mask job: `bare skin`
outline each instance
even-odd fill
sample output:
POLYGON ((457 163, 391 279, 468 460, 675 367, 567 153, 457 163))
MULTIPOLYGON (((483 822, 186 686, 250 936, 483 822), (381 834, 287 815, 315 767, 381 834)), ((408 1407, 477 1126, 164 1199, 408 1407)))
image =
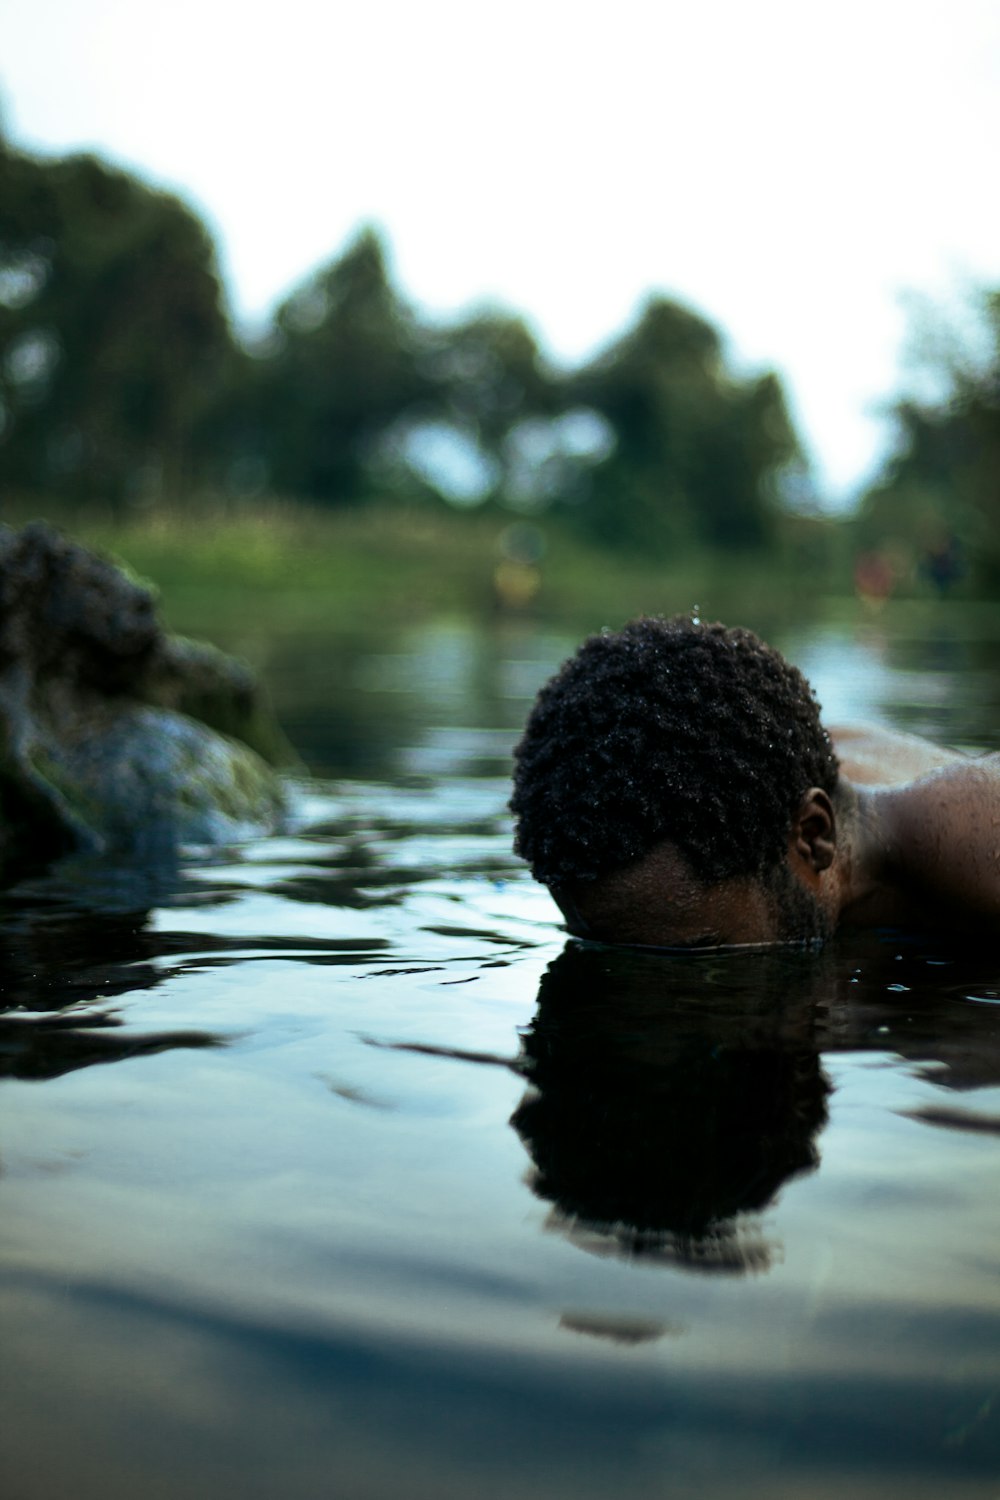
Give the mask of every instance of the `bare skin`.
POLYGON ((830 729, 841 763, 841 784, 834 798, 818 787, 806 791, 788 835, 786 894, 783 898, 757 877, 741 877, 707 885, 698 879, 679 850, 667 840, 655 846, 643 859, 599 879, 554 892, 572 932, 605 941, 695 949, 770 944, 827 934, 840 926, 917 925, 1000 935, 1000 754, 973 758, 909 735, 876 727, 830 729))

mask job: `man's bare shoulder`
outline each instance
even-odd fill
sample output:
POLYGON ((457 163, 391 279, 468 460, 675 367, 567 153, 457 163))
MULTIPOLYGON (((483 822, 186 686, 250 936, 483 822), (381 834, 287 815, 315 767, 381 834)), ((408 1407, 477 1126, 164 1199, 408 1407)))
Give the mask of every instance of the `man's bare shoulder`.
POLYGON ((1000 753, 955 757, 949 762, 928 768, 905 783, 872 788, 867 792, 869 816, 877 833, 883 867, 899 890, 921 898, 927 911, 938 923, 967 924, 994 932, 1000 927, 1000 753))
POLYGON ((954 931, 995 932, 1000 924, 1000 754, 967 755, 903 733, 874 726, 831 731, 844 775, 856 787, 856 800, 846 818, 850 851, 848 884, 843 890, 842 921, 856 925, 920 923, 954 931))
POLYGON ((834 726, 829 731, 839 758, 842 773, 848 781, 860 785, 889 786, 912 782, 932 771, 968 761, 968 757, 958 751, 937 745, 921 737, 879 725, 860 724, 834 726))

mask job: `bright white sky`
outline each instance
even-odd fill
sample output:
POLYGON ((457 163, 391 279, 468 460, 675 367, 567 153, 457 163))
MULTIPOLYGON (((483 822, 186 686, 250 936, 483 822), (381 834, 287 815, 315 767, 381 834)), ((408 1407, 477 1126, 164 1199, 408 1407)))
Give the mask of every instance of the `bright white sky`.
POLYGON ((836 6, 793 0, 509 0, 494 6, 467 0, 179 0, 153 7, 127 0, 4 0, 0 31, 0 80, 8 133, 25 149, 95 149, 188 196, 215 232, 237 317, 249 323, 342 246, 362 220, 386 229, 401 289, 424 309, 448 311, 489 298, 524 312, 555 356, 576 360, 622 330, 644 294, 654 287, 681 298, 722 327, 741 366, 778 368, 826 489, 842 502, 871 468, 887 439, 875 411, 898 387, 905 322, 901 293, 954 297, 975 281, 1000 286, 1000 198, 996 185, 1000 134, 1000 6, 989 0, 841 0, 836 6))

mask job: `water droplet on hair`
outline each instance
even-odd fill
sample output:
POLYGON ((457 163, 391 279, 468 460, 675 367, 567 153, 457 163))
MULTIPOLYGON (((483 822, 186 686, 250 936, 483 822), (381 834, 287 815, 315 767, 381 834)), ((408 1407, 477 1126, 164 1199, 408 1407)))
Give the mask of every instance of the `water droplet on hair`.
POLYGON ((700 616, 700 607, 698 604, 694 604, 691 608, 690 615, 692 625, 700 625, 701 621, 700 616))

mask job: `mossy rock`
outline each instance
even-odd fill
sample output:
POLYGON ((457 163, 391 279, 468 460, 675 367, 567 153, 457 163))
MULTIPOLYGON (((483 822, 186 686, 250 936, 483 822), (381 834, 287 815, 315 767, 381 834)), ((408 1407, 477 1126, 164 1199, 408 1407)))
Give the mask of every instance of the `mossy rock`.
POLYGON ((295 758, 247 667, 212 647, 167 636, 157 621, 153 593, 122 570, 37 522, 19 532, 0 527, 0 868, 15 867, 81 848, 161 861, 187 846, 227 843, 278 829, 285 814, 285 795, 275 767, 295 758))
POLYGON ((233 843, 280 827, 287 806, 280 781, 263 759, 248 747, 178 712, 139 705, 120 705, 97 731, 71 739, 36 743, 31 758, 34 770, 60 797, 75 819, 94 835, 101 849, 160 858, 185 847, 233 843))

